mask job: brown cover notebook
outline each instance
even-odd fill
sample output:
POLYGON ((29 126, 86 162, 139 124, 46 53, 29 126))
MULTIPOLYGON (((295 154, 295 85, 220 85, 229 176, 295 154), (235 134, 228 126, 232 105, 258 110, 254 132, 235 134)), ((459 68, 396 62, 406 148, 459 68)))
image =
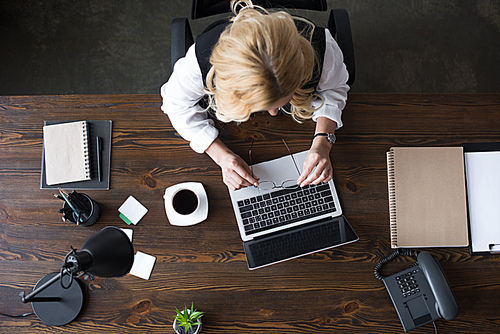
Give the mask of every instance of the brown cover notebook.
POLYGON ((391 242, 391 248, 410 247, 459 247, 468 245, 467 212, 463 147, 393 147, 387 154, 391 242))

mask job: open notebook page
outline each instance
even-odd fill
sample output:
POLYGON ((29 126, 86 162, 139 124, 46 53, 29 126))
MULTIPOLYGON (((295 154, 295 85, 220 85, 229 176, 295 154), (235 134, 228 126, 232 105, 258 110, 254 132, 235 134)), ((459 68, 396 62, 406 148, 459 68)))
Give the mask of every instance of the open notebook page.
POLYGON ((500 152, 466 152, 465 158, 467 185, 468 201, 472 250, 474 252, 487 252, 500 248, 500 152))

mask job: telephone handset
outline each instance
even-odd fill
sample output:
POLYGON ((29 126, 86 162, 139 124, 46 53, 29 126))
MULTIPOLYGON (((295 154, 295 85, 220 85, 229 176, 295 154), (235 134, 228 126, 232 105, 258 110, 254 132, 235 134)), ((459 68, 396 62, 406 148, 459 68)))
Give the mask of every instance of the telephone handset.
POLYGON ((379 262, 375 268, 374 273, 376 277, 384 282, 405 331, 406 332, 439 319, 443 318, 447 320, 452 320, 457 316, 459 308, 456 299, 445 275, 438 261, 425 251, 419 252, 407 249, 397 249, 379 262), (381 275, 380 271, 383 265, 400 255, 417 257, 417 262, 407 269, 392 275, 386 276, 381 275))

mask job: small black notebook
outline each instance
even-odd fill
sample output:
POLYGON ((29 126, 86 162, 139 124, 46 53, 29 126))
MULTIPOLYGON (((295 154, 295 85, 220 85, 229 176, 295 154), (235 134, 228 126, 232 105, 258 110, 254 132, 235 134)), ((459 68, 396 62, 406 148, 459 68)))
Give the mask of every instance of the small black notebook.
MULTIPOLYGON (((110 182, 110 169, 111 151, 112 129, 112 120, 93 120, 91 121, 86 121, 87 125, 88 151, 90 170, 90 180, 57 184, 53 185, 48 185, 46 181, 45 148, 42 149, 42 157, 41 172, 40 189, 52 189, 63 188, 79 190, 94 189, 108 190, 110 182), (101 143, 102 149, 100 153, 101 177, 101 181, 99 181, 98 172, 98 156, 99 152, 97 148, 97 137, 101 137, 101 143)), ((43 126, 70 122, 45 121, 43 126)))

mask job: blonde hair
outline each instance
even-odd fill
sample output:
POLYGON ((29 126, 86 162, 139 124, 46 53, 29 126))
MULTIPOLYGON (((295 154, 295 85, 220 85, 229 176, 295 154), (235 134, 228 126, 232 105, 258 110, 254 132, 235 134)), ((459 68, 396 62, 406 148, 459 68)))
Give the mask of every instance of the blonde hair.
POLYGON ((292 15, 281 11, 269 13, 259 6, 253 6, 251 1, 232 1, 232 9, 236 16, 231 19, 232 23, 224 30, 212 52, 210 62, 212 66, 206 77, 210 106, 215 112, 218 119, 225 122, 234 121, 247 121, 253 112, 265 110, 278 100, 293 94, 291 101, 292 108, 288 112, 297 121, 311 118, 314 111, 311 102, 316 96, 313 88, 306 89, 302 88, 312 77, 315 65, 315 52, 310 42, 298 32, 292 15))

